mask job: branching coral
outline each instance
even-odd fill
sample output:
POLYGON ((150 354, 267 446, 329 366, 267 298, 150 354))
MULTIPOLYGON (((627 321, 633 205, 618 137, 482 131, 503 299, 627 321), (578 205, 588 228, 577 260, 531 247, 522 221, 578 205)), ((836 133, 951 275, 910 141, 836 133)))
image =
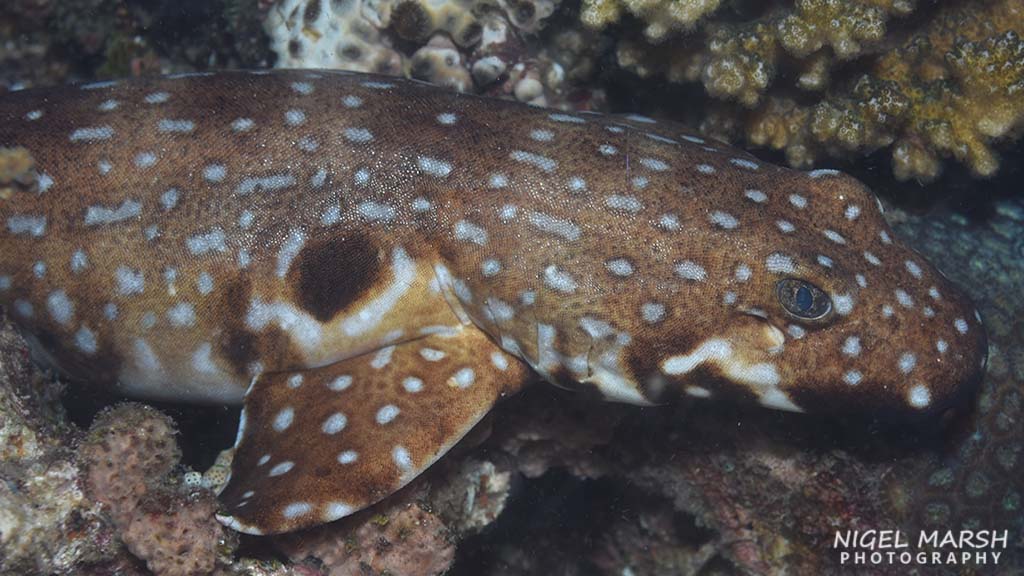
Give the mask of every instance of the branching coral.
POLYGON ((876 58, 870 71, 846 86, 839 87, 814 105, 800 106, 785 98, 772 97, 769 103, 749 115, 747 136, 752 143, 785 149, 790 163, 803 167, 810 166, 818 155, 840 156, 853 152, 868 152, 891 145, 893 172, 898 179, 932 180, 940 174, 942 158, 953 158, 966 164, 977 176, 992 176, 1000 165, 996 154, 991 148, 992 140, 1014 135, 1024 118, 1024 45, 1017 30, 1024 30, 1024 10, 1009 10, 1011 2, 1001 2, 982 12, 969 12, 973 6, 964 6, 940 13, 925 34, 914 36, 898 47, 876 58), (957 23, 982 18, 987 14, 991 19, 987 25, 957 27, 957 23), (805 123, 793 123, 794 115, 805 119, 805 123))
POLYGON ((588 26, 599 29, 619 20, 625 10, 645 22, 644 33, 648 39, 658 42, 675 30, 692 28, 701 18, 715 11, 719 6, 721 0, 584 0, 581 13, 581 19, 588 26))
POLYGON ((836 0, 798 0, 791 12, 780 19, 777 24, 777 38, 788 52, 801 59, 828 45, 840 59, 848 59, 861 54, 866 46, 873 45, 883 40, 886 30, 886 21, 891 14, 906 15, 912 11, 914 2, 906 0, 887 2, 836 0))
MULTIPOLYGON (((737 100, 746 107, 756 107, 784 64, 796 67, 799 87, 815 91, 826 87, 828 71, 839 61, 846 61, 878 50, 886 39, 887 23, 891 17, 907 15, 914 8, 911 2, 824 0, 801 0, 791 7, 768 5, 762 15, 748 17, 738 14, 726 14, 706 20, 702 28, 690 34, 682 34, 662 45, 653 45, 628 36, 619 45, 619 63, 643 76, 659 74, 674 82, 701 81, 712 97, 728 100, 737 100)), ((588 22, 586 11, 580 18, 588 22)))
POLYGON ((913 2, 897 0, 801 0, 791 7, 774 6, 747 20, 734 14, 708 20, 700 30, 656 46, 633 38, 619 42, 617 53, 620 65, 643 76, 663 76, 671 82, 702 82, 710 98, 700 129, 715 136, 784 151, 790 165, 807 169, 825 157, 843 158, 890 147, 894 174, 898 179, 932 180, 940 174, 944 157, 965 163, 976 176, 990 176, 998 170, 999 161, 991 146, 996 139, 1016 137, 1024 117, 1024 41, 1024 8, 1018 0, 975 1, 918 10, 913 20, 906 18, 915 8, 913 2))

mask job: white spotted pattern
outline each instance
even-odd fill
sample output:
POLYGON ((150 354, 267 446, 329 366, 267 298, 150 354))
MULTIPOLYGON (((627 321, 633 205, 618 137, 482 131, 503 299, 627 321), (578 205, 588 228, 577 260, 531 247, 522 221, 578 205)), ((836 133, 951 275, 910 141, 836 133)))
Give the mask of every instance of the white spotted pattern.
POLYGON ((684 260, 675 264, 675 271, 678 276, 686 280, 697 281, 702 281, 706 280, 707 276, 706 270, 701 266, 695 262, 688 260, 684 260))
POLYGON ((288 429, 293 422, 295 413, 293 407, 285 407, 276 414, 273 420, 272 425, 273 429, 278 432, 282 432, 288 429))
POLYGON ((336 412, 323 421, 321 429, 325 434, 334 435, 342 431, 347 426, 347 419, 346 415, 340 412, 336 412))
POLYGON ((388 404, 379 409, 376 414, 375 417, 376 422, 380 425, 385 425, 393 421, 400 413, 400 409, 396 406, 392 404, 388 404))
POLYGON ((547 286, 557 291, 565 293, 570 293, 575 292, 577 288, 577 284, 574 278, 567 272, 552 264, 546 267, 543 274, 544 281, 547 286))

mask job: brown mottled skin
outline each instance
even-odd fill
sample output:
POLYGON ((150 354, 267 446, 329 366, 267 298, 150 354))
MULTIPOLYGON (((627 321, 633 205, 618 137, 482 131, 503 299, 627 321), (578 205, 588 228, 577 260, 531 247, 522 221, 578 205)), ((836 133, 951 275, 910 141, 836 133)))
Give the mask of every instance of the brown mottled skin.
POLYGON ((36 184, 0 200, 0 299, 44 358, 75 378, 116 384, 130 394, 188 401, 238 403, 249 388, 230 481, 222 496, 228 525, 252 533, 282 532, 336 519, 383 498, 435 461, 503 395, 518 390, 532 369, 556 384, 597 391, 612 400, 652 404, 683 396, 740 398, 787 410, 914 414, 943 410, 964 395, 984 368, 986 335, 968 298, 919 256, 893 238, 873 196, 855 180, 831 171, 803 173, 764 164, 747 154, 692 136, 676 125, 642 118, 576 115, 456 94, 406 80, 330 72, 286 71, 269 73, 234 72, 11 93, 0 99, 0 147, 25 147, 36 160, 36 184), (808 320, 779 300, 778 282, 787 278, 819 291, 825 314, 808 320))

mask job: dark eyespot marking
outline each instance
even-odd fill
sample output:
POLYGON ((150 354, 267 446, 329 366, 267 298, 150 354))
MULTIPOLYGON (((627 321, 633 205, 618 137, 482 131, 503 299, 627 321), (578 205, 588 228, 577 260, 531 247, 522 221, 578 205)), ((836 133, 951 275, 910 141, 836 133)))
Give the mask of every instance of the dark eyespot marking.
POLYGON ((786 278, 779 281, 776 286, 776 292, 780 303, 786 311, 797 318, 809 320, 815 320, 825 317, 832 309, 832 302, 828 295, 818 287, 806 281, 794 278, 786 278))
POLYGON ((371 241, 363 235, 355 234, 331 238, 309 245, 300 252, 292 269, 293 274, 297 271, 294 298, 303 308, 321 322, 328 321, 358 298, 374 285, 381 273, 378 253, 371 241))

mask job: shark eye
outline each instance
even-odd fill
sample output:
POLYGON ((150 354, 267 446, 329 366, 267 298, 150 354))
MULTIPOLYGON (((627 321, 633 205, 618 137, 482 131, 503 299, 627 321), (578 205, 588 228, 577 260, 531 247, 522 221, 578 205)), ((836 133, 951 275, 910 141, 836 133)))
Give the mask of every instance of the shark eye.
POLYGON ((792 278, 786 278, 779 281, 776 286, 777 297, 780 303, 787 312, 801 319, 815 320, 823 317, 831 311, 832 305, 830 298, 825 292, 816 286, 803 280, 792 278))

